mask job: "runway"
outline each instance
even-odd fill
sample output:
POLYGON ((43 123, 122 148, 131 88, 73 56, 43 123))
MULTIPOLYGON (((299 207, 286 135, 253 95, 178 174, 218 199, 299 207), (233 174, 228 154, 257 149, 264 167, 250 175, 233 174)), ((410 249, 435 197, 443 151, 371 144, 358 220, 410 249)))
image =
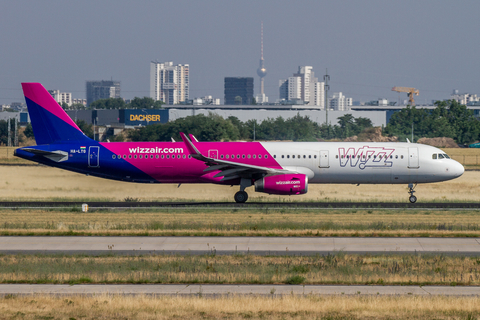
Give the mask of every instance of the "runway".
POLYGON ((387 254, 418 253, 474 255, 480 255, 480 238, 392 238, 304 237, 141 237, 79 237, 9 236, 1 236, 0 241, 0 253, 10 254, 17 253, 33 254, 42 253, 91 254, 132 254, 136 255, 145 254, 242 254, 269 255, 308 255, 336 253, 340 252, 356 254, 387 254))
POLYGON ((358 209, 480 209, 480 202, 469 203, 465 202, 418 202, 413 204, 408 202, 249 202, 245 203, 225 202, 130 202, 62 202, 40 201, 25 201, 17 202, 5 201, 0 203, 0 208, 28 209, 33 208, 76 208, 81 209, 83 203, 88 204, 90 210, 107 209, 151 208, 154 209, 180 209, 184 208, 193 209, 262 209, 269 210, 289 208, 290 209, 349 209, 353 208, 358 209))
POLYGON ((480 287, 476 286, 467 287, 455 286, 378 286, 354 285, 350 286, 338 285, 224 285, 187 285, 183 284, 161 285, 154 284, 148 285, 83 285, 17 284, 0 284, 0 296, 11 295, 31 295, 35 294, 58 295, 96 295, 101 294, 175 296, 187 296, 216 297, 236 295, 254 295, 276 297, 288 295, 304 296, 311 295, 380 295, 384 296, 395 295, 435 296, 439 295, 448 296, 480 296, 480 287))

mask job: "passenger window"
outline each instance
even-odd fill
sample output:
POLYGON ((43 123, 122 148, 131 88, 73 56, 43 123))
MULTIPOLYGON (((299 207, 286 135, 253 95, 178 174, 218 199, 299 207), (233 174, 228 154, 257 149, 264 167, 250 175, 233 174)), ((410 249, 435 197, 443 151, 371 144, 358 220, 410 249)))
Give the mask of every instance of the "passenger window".
POLYGON ((290 158, 290 155, 287 155, 287 158, 290 158))
POLYGON ((170 156, 169 155, 165 156, 168 158, 166 159, 170 159, 170 156))
POLYGON ((401 155, 401 159, 405 158, 403 157, 405 156, 401 155))
POLYGON ((432 154, 432 159, 437 159, 437 154, 432 154))
POLYGON ((240 159, 240 155, 238 153, 237 155, 237 159, 240 159))
POLYGON ((298 156, 299 160, 301 157, 299 154, 298 156))
POLYGON ((234 159, 235 157, 235 155, 233 153, 231 156, 231 159, 234 159))
POLYGON ((390 159, 393 159, 393 155, 392 156, 391 154, 390 159))
POLYGON ((186 155, 183 155, 182 158, 185 159, 186 157, 186 155))
POLYGON ((126 155, 123 155, 123 159, 126 159, 126 155))
POLYGON ((292 158, 295 158, 295 155, 292 155, 292 158))
POLYGON ((397 156, 396 154, 395 159, 398 159, 398 155, 397 156))
POLYGON ((137 159, 137 155, 134 155, 134 158, 137 159))
POLYGON ((315 160, 317 157, 317 155, 314 155, 315 160))
POLYGON ((157 160, 159 157, 158 153, 155 157, 157 160))
MULTIPOLYGON (((140 155, 139 158, 142 159, 143 159, 143 155, 140 155)), ((163 156, 162 157, 163 159, 163 156)))
POLYGON ((303 158, 306 159, 306 155, 303 155, 303 158))
POLYGON ((267 159, 268 157, 268 155, 265 155, 264 158, 267 159))
POLYGON ((337 158, 335 159, 338 159, 338 155, 334 156, 337 158))
POLYGON ((282 155, 281 157, 283 160, 284 156, 284 155, 282 155))
POLYGON ((189 155, 188 158, 191 159, 192 157, 193 156, 189 155))
POLYGON ((250 159, 251 157, 250 153, 249 155, 248 153, 247 158, 250 159))
POLYGON ((132 155, 129 155, 128 158, 131 159, 132 157, 132 155))
POLYGON ((245 155, 243 153, 242 158, 243 159, 245 159, 245 155))
POLYGON ((311 159, 311 155, 309 155, 309 159, 311 159))
POLYGON ((258 158, 261 159, 262 157, 262 155, 258 155, 258 158))
POLYGON ((112 155, 112 159, 116 159, 116 155, 112 155))
POLYGON ((153 159, 153 155, 150 155, 150 159, 153 159))
POLYGON ((227 159, 229 159, 229 155, 227 153, 226 158, 227 159))
POLYGON ((222 160, 224 157, 223 153, 220 157, 222 160))
POLYGON ((161 155, 161 159, 164 159, 165 156, 163 155, 161 155))
POLYGON ((274 155, 274 158, 276 158, 276 155, 274 155))

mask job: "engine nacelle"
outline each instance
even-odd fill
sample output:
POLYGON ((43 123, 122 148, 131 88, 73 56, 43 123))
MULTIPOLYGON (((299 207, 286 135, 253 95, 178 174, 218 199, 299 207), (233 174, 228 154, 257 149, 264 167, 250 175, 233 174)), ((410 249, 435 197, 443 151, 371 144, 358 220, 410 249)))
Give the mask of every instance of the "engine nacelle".
POLYGON ((308 189, 308 177, 303 174, 278 174, 276 175, 270 175, 266 176, 259 180, 255 181, 255 192, 261 192, 270 194, 285 195, 294 195, 303 194, 307 193, 308 189))

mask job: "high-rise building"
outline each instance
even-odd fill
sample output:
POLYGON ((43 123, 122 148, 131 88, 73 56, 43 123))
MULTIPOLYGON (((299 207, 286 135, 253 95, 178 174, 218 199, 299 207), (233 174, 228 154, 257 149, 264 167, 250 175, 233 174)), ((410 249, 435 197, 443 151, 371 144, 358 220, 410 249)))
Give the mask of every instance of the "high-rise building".
POLYGON ((253 100, 254 92, 254 81, 253 77, 224 77, 224 105, 248 105, 252 104, 253 100))
POLYGON ((342 92, 338 92, 340 93, 334 93, 331 99, 330 100, 330 109, 336 110, 339 111, 348 111, 352 105, 353 101, 352 100, 354 99, 345 97, 342 92))
POLYGON ((159 100, 164 102, 165 104, 170 105, 178 104, 189 99, 189 65, 185 64, 173 65, 173 62, 167 62, 161 63, 153 60, 150 65, 150 97, 157 101, 159 100))
POLYGON ((64 103, 65 103, 69 106, 73 105, 72 104, 72 94, 70 93, 64 92, 60 92, 60 90, 48 90, 48 91, 52 96, 60 105, 64 103))
POLYGON ((324 94, 323 90, 324 86, 324 82, 318 82, 318 79, 314 77, 313 67, 309 66, 300 66, 297 73, 285 80, 280 80, 279 86, 280 92, 280 99, 282 100, 303 101, 306 105, 313 106, 324 107, 324 94))
POLYGON ((103 80, 99 81, 86 81, 86 85, 87 107, 93 102, 100 99, 120 98, 120 81, 112 81, 114 80, 108 81, 103 80))

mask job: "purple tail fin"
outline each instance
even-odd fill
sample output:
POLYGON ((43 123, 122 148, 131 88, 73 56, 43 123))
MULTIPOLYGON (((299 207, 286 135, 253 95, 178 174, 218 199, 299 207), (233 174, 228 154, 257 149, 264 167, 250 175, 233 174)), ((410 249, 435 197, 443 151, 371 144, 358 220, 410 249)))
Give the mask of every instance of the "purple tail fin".
POLYGON ((61 142, 73 142, 90 141, 91 139, 86 136, 53 98, 47 90, 39 83, 21 83, 24 93, 37 145, 49 144, 61 142))

